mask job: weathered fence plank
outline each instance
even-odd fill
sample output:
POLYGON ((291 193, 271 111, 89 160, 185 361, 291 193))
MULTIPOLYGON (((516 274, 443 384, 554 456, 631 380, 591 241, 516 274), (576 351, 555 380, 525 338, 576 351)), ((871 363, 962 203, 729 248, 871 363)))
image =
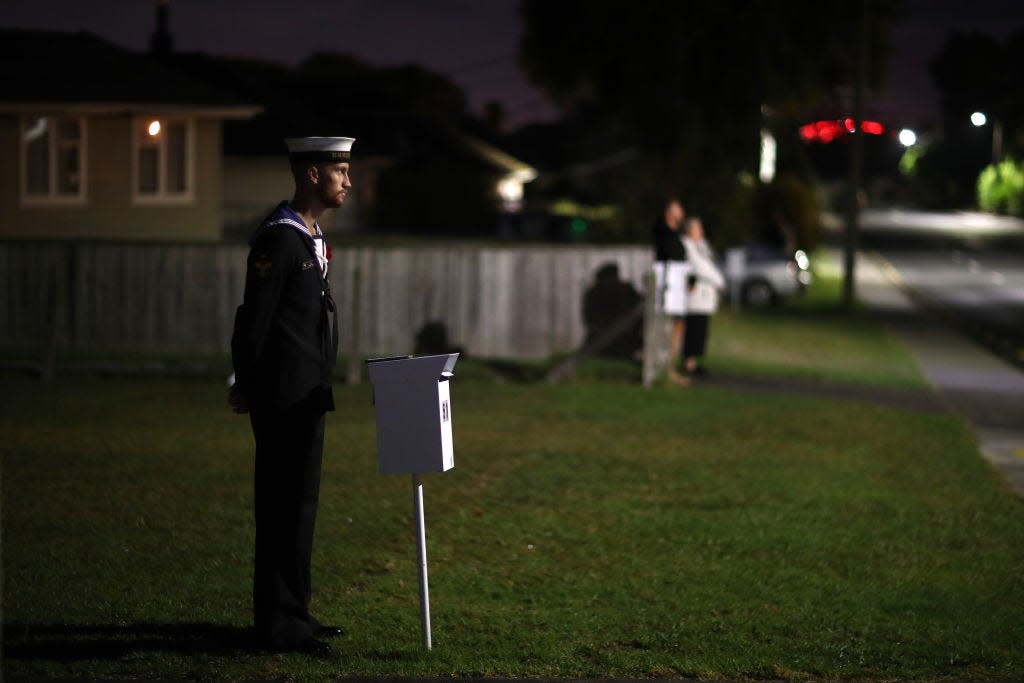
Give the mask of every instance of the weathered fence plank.
MULTIPOLYGON (((417 332, 428 322, 444 323, 450 341, 478 357, 540 358, 577 348, 586 334, 582 308, 585 291, 594 284, 597 270, 607 263, 617 263, 621 278, 642 292, 642 280, 652 261, 647 247, 430 245, 421 247, 338 248, 328 273, 341 315, 341 351, 354 347, 366 355, 412 353, 417 332), (362 270, 359 305, 355 307, 353 277, 355 268, 362 270), (352 326, 352 311, 361 315, 360 325, 352 326), (360 337, 352 339, 353 326, 360 337)), ((5 293, 0 305, 0 349, 39 349, 55 336, 54 325, 62 325, 57 338, 67 350, 105 352, 228 352, 234 312, 243 294, 246 248, 238 245, 213 245, 4 242, 0 244, 0 285, 5 293)))

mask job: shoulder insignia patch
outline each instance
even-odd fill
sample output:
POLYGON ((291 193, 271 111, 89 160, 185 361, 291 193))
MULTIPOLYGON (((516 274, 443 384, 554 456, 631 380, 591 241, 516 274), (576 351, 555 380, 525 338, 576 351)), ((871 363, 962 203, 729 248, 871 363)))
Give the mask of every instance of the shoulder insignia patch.
POLYGON ((267 255, 268 254, 261 254, 253 263, 253 267, 260 278, 265 278, 269 276, 273 266, 267 255))

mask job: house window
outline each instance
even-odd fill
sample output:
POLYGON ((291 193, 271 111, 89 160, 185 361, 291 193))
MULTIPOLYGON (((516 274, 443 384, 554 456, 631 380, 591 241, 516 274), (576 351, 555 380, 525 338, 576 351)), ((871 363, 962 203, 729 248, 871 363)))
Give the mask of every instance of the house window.
POLYGON ((21 131, 21 153, 22 202, 38 204, 82 202, 85 198, 85 120, 77 117, 42 116, 23 119, 21 131))
POLYGON ((191 120, 160 117, 148 117, 135 120, 133 137, 134 152, 133 194, 136 202, 174 202, 191 201, 193 181, 193 155, 192 150, 193 124, 191 120))

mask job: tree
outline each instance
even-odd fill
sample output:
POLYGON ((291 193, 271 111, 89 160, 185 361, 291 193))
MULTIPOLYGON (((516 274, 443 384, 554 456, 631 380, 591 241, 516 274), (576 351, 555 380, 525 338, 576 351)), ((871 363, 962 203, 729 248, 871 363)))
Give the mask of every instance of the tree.
POLYGON ((1010 75, 1006 51, 993 36, 974 31, 953 31, 942 49, 929 65, 934 83, 940 94, 940 105, 946 130, 952 132, 967 128, 971 112, 981 111, 994 118, 1003 118, 1007 100, 1014 95, 1005 91, 1010 75))
MULTIPOLYGON (((721 0, 711 3, 686 0, 671 3, 639 0, 626 7, 609 0, 524 0, 520 8, 526 25, 519 59, 528 76, 556 101, 571 110, 589 105, 603 113, 607 145, 634 146, 641 152, 631 177, 622 179, 619 189, 648 212, 666 195, 685 192, 687 203, 703 213, 717 214, 727 205, 739 171, 756 174, 760 129, 766 124, 765 111, 784 118, 839 84, 848 83, 854 67, 856 22, 848 3, 835 1, 721 0)), ((875 12, 874 53, 880 56, 891 12, 875 12)), ((876 81, 883 61, 874 59, 876 81)))
POLYGON ((1018 29, 1002 43, 992 36, 975 31, 953 31, 942 49, 930 64, 933 81, 940 95, 944 134, 941 140, 929 148, 920 161, 918 181, 923 192, 932 197, 935 204, 947 207, 965 207, 975 202, 980 173, 988 166, 994 178, 999 178, 998 164, 1006 156, 1019 158, 1024 149, 1024 29, 1018 29), (988 119, 984 126, 976 127, 970 121, 972 112, 983 112, 988 119))

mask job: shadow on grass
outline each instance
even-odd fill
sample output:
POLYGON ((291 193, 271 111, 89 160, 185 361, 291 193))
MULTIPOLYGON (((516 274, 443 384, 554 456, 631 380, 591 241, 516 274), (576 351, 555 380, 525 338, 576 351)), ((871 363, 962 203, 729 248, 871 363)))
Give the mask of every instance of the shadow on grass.
POLYGON ((208 623, 138 623, 122 625, 101 624, 95 625, 50 625, 16 624, 5 625, 3 633, 4 655, 9 659, 44 659, 64 662, 98 659, 117 659, 134 652, 159 652, 192 655, 196 654, 223 655, 262 651, 252 628, 208 623))

